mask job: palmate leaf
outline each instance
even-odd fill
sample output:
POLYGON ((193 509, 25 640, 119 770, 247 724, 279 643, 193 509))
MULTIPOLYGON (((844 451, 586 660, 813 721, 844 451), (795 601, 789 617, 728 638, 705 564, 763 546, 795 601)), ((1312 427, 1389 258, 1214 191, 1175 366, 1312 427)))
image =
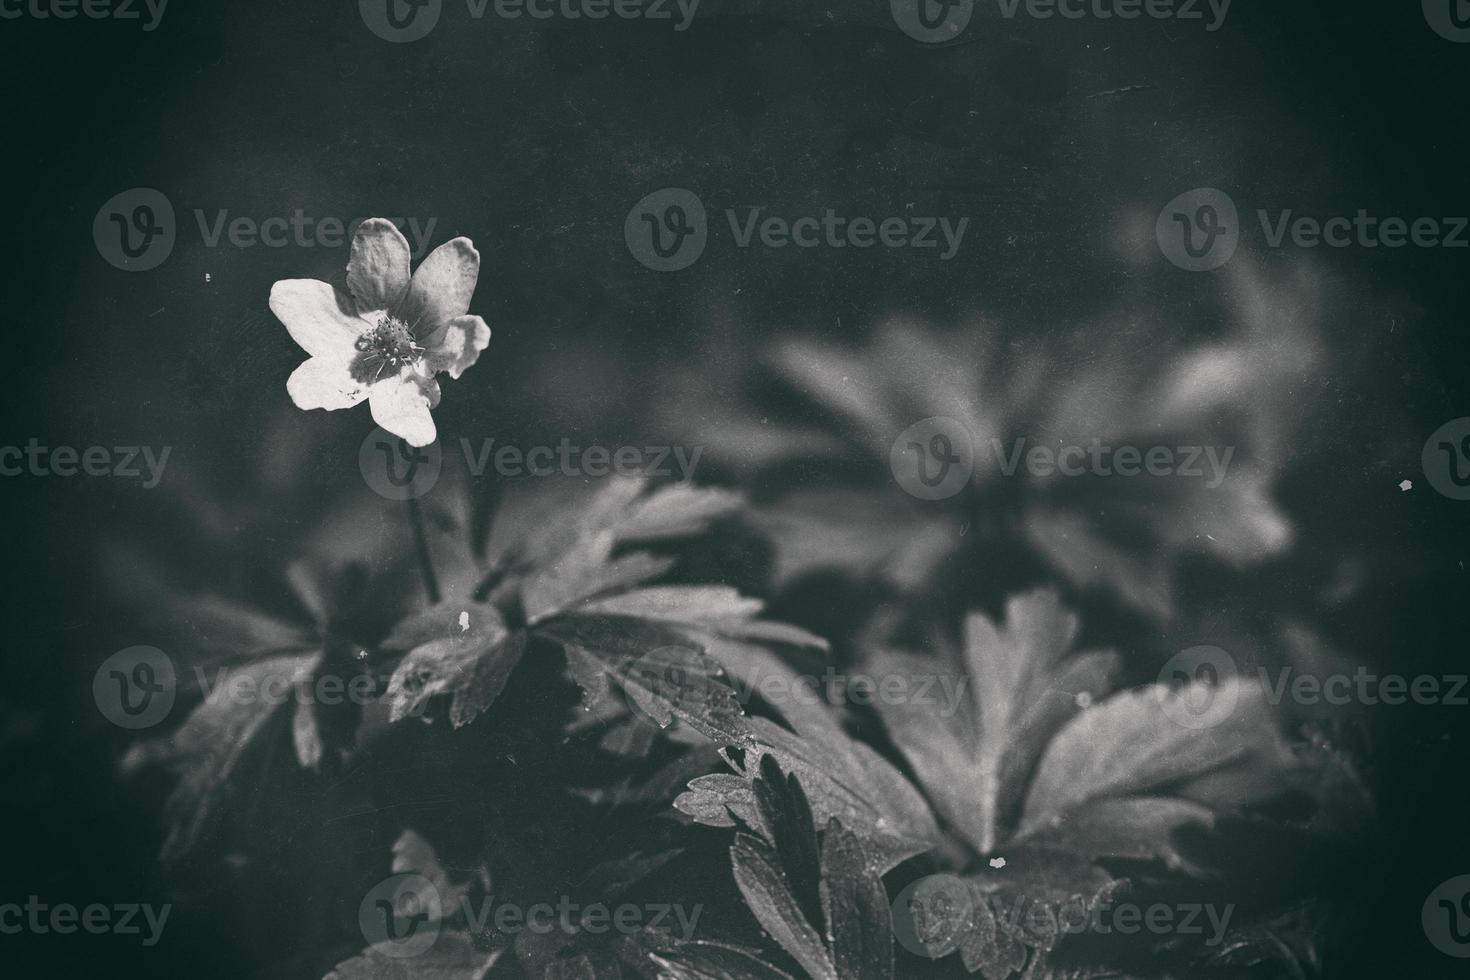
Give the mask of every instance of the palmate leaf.
POLYGON ((1070 654, 1078 624, 1053 593, 1039 592, 1012 598, 1002 628, 978 614, 967 618, 964 653, 935 659, 885 653, 874 658, 883 673, 955 670, 968 682, 952 716, 908 701, 879 701, 880 715, 941 814, 982 857, 1022 844, 1060 849, 1088 860, 1106 857, 1161 860, 1174 868, 1191 868, 1174 843, 1173 834, 1188 823, 1209 826, 1222 793, 1211 791, 1210 781, 1248 772, 1247 793, 1239 777, 1231 779, 1234 806, 1247 805, 1289 788, 1290 757, 1260 685, 1232 678, 1215 690, 1200 684, 1175 692, 1156 686, 1105 698, 1118 664, 1110 653, 1070 654), (1185 702, 1211 695, 1232 702, 1235 710, 1211 728, 1197 728, 1180 722, 1185 702))
POLYGON ((394 721, 421 710, 434 696, 450 697, 450 719, 457 728, 489 709, 533 640, 551 642, 564 651, 569 677, 582 688, 588 707, 599 705, 614 689, 623 692, 636 712, 665 728, 677 719, 724 745, 749 742, 739 703, 720 665, 709 658, 693 632, 752 638, 791 645, 824 646, 823 641, 795 627, 755 620, 763 605, 724 586, 645 586, 671 569, 673 560, 653 552, 627 549, 636 544, 664 542, 699 532, 736 511, 740 499, 726 492, 678 485, 649 491, 643 480, 618 478, 509 546, 485 568, 471 566, 467 574, 481 582, 447 582, 448 600, 399 624, 384 647, 407 650, 388 684, 394 721))
POLYGON ((982 615, 971 615, 965 622, 964 649, 939 660, 889 652, 876 655, 873 664, 880 675, 926 680, 940 672, 955 700, 939 708, 910 699, 880 700, 879 709, 897 745, 914 767, 942 813, 980 854, 990 854, 1005 835, 1021 788, 1049 739, 1086 701, 1107 692, 1119 663, 1111 653, 1085 653, 1063 664, 1079 628, 1075 616, 1064 610, 1055 594, 1035 593, 1010 600, 1004 627, 998 628, 982 615))
POLYGON ((748 906, 768 935, 814 980, 888 980, 893 977, 893 943, 887 894, 859 839, 835 819, 828 822, 819 837, 799 782, 767 755, 753 784, 758 806, 772 830, 772 840, 741 832, 730 847, 734 878, 748 906))
MULTIPOLYGON (((865 463, 870 486, 880 481, 895 491, 887 518, 833 521, 819 502, 839 487, 813 489, 809 480, 763 507, 758 520, 784 531, 776 537, 782 579, 827 564, 860 574, 888 574, 883 560, 920 542, 940 541, 949 525, 985 521, 997 502, 1017 507, 1014 523, 989 529, 1038 554, 1074 584, 1112 590, 1133 606, 1163 617, 1173 611, 1178 560, 1195 552, 1241 568, 1279 553, 1291 542, 1292 525, 1272 497, 1290 442, 1323 382, 1325 355, 1315 327, 1317 284, 1302 276, 1275 279, 1244 261, 1223 280, 1233 320, 1223 339, 1191 344, 1169 323, 1143 320, 1134 309, 1118 309, 1075 329, 1038 336, 983 321, 948 328, 906 320, 883 322, 863 346, 844 346, 819 339, 789 338, 772 344, 759 371, 744 379, 746 389, 765 392, 774 377, 785 400, 743 404, 735 391, 723 413, 690 412, 688 402, 705 396, 709 383, 691 383, 687 401, 664 399, 665 424, 683 438, 707 447, 711 458, 756 481, 817 460, 847 475, 865 463), (1233 454, 1217 486, 1197 475, 1068 476, 1007 470, 1014 448, 1088 446, 1229 447, 1233 454), (969 435, 976 463, 969 491, 924 508, 891 485, 890 452, 900 434, 920 420, 948 418, 969 435)), ((904 570, 921 573, 935 556, 913 555, 904 570)), ((952 554, 967 544, 950 534, 952 554)), ((894 576, 898 585, 915 589, 919 583, 894 576)))
POLYGON ((358 618, 370 592, 366 569, 356 566, 297 563, 287 568, 284 576, 304 616, 299 622, 213 595, 184 596, 168 590, 160 606, 172 616, 169 628, 176 642, 191 652, 191 671, 180 676, 181 691, 200 689, 205 696, 172 734, 135 744, 122 761, 126 770, 159 763, 178 771, 180 780, 166 803, 165 817, 169 826, 162 857, 170 862, 186 856, 211 829, 243 763, 282 717, 299 766, 318 771, 328 759, 336 761, 351 752, 355 705, 342 695, 345 684, 357 670, 351 636, 363 628, 358 618), (338 683, 334 691, 317 683, 329 678, 338 683))

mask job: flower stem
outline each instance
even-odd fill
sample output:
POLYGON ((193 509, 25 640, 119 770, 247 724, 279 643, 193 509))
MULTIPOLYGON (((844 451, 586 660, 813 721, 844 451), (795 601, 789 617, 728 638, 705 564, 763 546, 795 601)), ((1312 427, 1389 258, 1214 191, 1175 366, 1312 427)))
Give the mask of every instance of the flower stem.
POLYGON ((428 598, 431 605, 439 603, 441 597, 434 569, 422 512, 415 497, 410 496, 407 501, 409 520, 413 533, 421 573, 428 598))

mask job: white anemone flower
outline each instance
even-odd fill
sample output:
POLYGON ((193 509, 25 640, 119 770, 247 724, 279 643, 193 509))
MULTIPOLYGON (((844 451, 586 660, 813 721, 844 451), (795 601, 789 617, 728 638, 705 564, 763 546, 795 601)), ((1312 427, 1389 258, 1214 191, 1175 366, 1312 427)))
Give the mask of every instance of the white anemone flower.
POLYGON ((410 277, 410 251, 406 239, 390 221, 375 218, 363 222, 356 230, 347 269, 347 292, 319 280, 299 279, 278 281, 271 290, 270 307, 299 345, 311 356, 290 375, 286 390, 299 408, 335 410, 354 406, 366 397, 375 423, 418 448, 437 439, 431 411, 441 400, 437 374, 444 371, 456 379, 475 362, 491 336, 484 319, 467 313, 478 275, 479 255, 468 238, 455 238, 433 251, 410 277))

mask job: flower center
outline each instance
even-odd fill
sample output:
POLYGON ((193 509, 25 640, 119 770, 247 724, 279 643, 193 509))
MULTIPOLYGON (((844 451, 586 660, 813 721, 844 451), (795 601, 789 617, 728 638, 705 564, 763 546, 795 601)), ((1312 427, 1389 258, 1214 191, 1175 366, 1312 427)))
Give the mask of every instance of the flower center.
POLYGON ((384 313, 377 323, 357 338, 354 345, 359 354, 354 363, 352 373, 357 380, 370 383, 378 380, 386 374, 396 375, 403 367, 415 364, 423 356, 424 348, 416 343, 408 327, 403 321, 384 313))

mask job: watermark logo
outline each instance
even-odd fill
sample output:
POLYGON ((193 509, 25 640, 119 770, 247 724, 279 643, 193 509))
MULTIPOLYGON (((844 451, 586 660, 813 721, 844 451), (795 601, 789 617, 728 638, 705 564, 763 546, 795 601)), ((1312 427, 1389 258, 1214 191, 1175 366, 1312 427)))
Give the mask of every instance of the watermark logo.
POLYGON ((177 693, 177 676, 173 662, 163 651, 151 646, 140 645, 121 650, 107 658, 98 668, 93 679, 94 700, 101 714, 114 724, 124 729, 135 730, 151 727, 164 720, 172 709, 177 693))
POLYGON ((1441 495, 1458 500, 1470 500, 1470 417, 1463 417, 1445 423, 1426 440, 1421 453, 1421 465, 1428 481, 1441 495))
POLYGON ((679 271, 692 265, 704 252, 708 239, 708 221, 703 203, 693 192, 682 188, 665 188, 645 196, 629 211, 624 224, 624 237, 632 256, 647 268, 661 272, 679 271))
POLYGON ((956 420, 948 417, 931 417, 916 423, 903 431, 895 440, 890 451, 890 467, 895 479, 906 492, 922 500, 945 499, 959 493, 969 482, 974 470, 975 459, 974 446, 967 428, 956 420))
POLYGON ((1156 239, 1162 253, 1176 266, 1194 272, 1209 271, 1220 268, 1232 258, 1239 244, 1241 233, 1238 212, 1232 199, 1221 190, 1207 187, 1192 190, 1175 197, 1161 210, 1156 223, 1156 239))
POLYGON ((1461 959, 1470 958, 1470 875, 1461 875, 1445 881, 1431 892, 1421 909, 1421 920, 1424 931, 1431 944, 1445 955, 1461 959))
POLYGON ((359 0, 359 9, 363 22, 373 34, 390 43, 407 43, 423 39, 436 27, 442 12, 442 0, 359 0))
POLYGON ((419 498, 430 492, 438 481, 442 468, 442 450, 438 441, 424 447, 413 447, 399 437, 376 427, 361 443, 358 460, 359 468, 364 480, 373 491, 388 500, 405 501, 419 498))
POLYGON ((1470 0, 1422 0, 1423 14, 1430 27, 1443 38, 1456 43, 1470 43, 1470 0))
POLYGON ((436 942, 441 928, 438 913, 441 907, 441 899, 435 886, 425 876, 409 873, 400 873, 383 880, 367 892, 359 906, 358 916, 361 933, 368 944, 384 955, 395 958, 407 958, 422 954, 436 942))
POLYGON ((1240 691, 1236 686, 1222 684, 1237 674, 1234 659, 1221 648, 1201 644, 1182 651, 1165 663, 1158 676, 1158 681, 1178 693, 1161 698, 1161 707, 1167 717, 1183 727, 1196 730, 1211 728, 1230 717, 1236 707, 1240 691))
POLYGON ((890 8, 895 23, 908 36, 922 43, 937 44, 954 39, 968 27, 974 12, 974 0, 890 0, 890 8))
POLYGON ((175 213, 171 203, 163 193, 153 188, 137 187, 119 193, 103 204, 95 216, 93 228, 94 243, 102 257, 116 268, 131 272, 147 271, 157 267, 171 254, 177 235, 175 213))

